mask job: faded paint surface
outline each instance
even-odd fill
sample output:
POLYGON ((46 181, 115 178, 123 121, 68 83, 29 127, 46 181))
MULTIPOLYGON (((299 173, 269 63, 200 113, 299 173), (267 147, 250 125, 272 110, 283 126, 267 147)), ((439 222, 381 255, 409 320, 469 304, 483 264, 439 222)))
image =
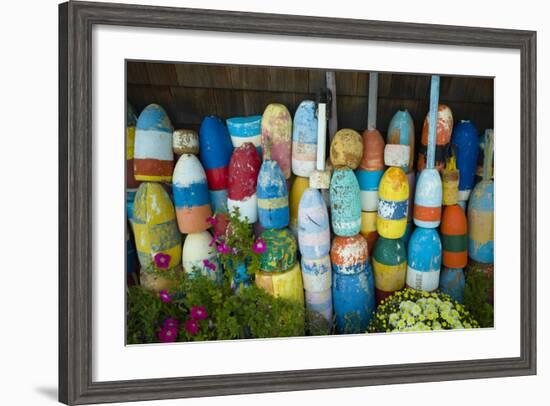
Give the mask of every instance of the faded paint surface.
POLYGON ((132 224, 139 261, 141 266, 142 273, 154 272, 154 257, 159 253, 170 255, 168 270, 177 269, 181 264, 181 236, 177 228, 175 210, 167 193, 160 184, 145 182, 140 185, 136 195, 134 205, 134 214, 132 220, 132 224))
POLYGON ((408 145, 392 144, 387 143, 385 147, 384 152, 384 162, 386 166, 393 166, 402 168, 405 172, 408 168, 410 151, 410 147, 408 145))
POLYGON ((384 237, 393 239, 402 237, 405 232, 408 212, 409 189, 407 176, 401 168, 395 167, 390 167, 385 172, 380 182, 379 189, 379 201, 377 223, 377 230, 380 235, 384 237))
POLYGON ((424 228, 418 227, 413 231, 408 244, 408 252, 407 285, 412 288, 430 292, 438 288, 439 282, 439 276, 442 258, 442 246, 438 232, 434 229, 424 228))
POLYGON ((228 130, 231 137, 232 145, 236 148, 247 142, 251 142, 255 146, 260 157, 262 157, 261 138, 261 122, 262 116, 258 115, 253 116, 228 118, 226 121, 228 130))
POLYGON ((414 221, 417 226, 427 228, 434 228, 439 226, 441 218, 442 192, 442 184, 439 172, 435 169, 424 169, 420 174, 417 181, 415 193, 414 221))
POLYGON ((356 169, 359 165, 361 161, 363 153, 363 140, 360 134, 351 129, 340 129, 335 135, 330 147, 330 159, 334 168, 339 169, 347 168, 352 169, 356 169))
POLYGON ((332 270, 330 257, 327 255, 319 259, 307 259, 302 256, 301 264, 304 288, 306 291, 317 292, 325 291, 331 287, 332 281, 332 270))
POLYGON ((327 256, 330 250, 330 228, 328 211, 324 200, 320 192, 312 188, 308 188, 302 195, 299 206, 298 213, 298 240, 301 254, 304 258, 311 259, 318 259, 327 256))
POLYGON ((269 293, 274 296, 294 301, 304 306, 304 292, 301 272, 299 263, 296 263, 292 268, 284 272, 278 273, 269 273, 258 271, 255 276, 255 284, 269 293))
MULTIPOLYGON (((453 115, 451 109, 447 106, 439 103, 437 116, 436 139, 436 143, 435 168, 439 171, 441 171, 445 162, 445 152, 450 142, 453 126, 453 115)), ((423 124, 421 140, 422 148, 420 148, 418 159, 417 169, 420 173, 426 166, 426 154, 428 143, 428 117, 426 117, 423 124)))
POLYGON ((286 179, 290 178, 291 172, 291 141, 292 119, 287 108, 281 104, 275 103, 267 106, 263 114, 261 122, 261 143, 265 159, 271 159, 276 161, 279 165, 286 179))
POLYGON ((463 303, 463 298, 465 286, 465 277, 463 269, 459 268, 453 268, 443 267, 440 274, 439 288, 441 292, 450 296, 454 300, 460 303, 463 303))
POLYGON ((442 202, 443 205, 448 206, 457 204, 458 200, 459 173, 456 167, 456 158, 452 155, 447 162, 442 172, 442 187, 443 191, 442 202))
POLYGON ((173 165, 172 135, 173 128, 170 120, 165 110, 160 106, 156 104, 149 104, 141 113, 137 121, 134 148, 134 174, 137 181, 148 181, 171 182, 172 178, 173 165))
POLYGON ((257 219, 257 201, 252 202, 255 204, 246 204, 254 195, 255 200, 257 181, 261 165, 261 159, 254 144, 247 142, 236 148, 234 151, 229 164, 228 173, 228 206, 231 211, 233 207, 239 207, 241 219, 248 218, 248 223, 254 223, 257 219))
POLYGON ((333 273, 333 286, 332 290, 333 298, 333 305, 336 322, 336 328, 338 333, 361 333, 365 331, 375 310, 375 299, 374 280, 372 270, 368 263, 362 272, 354 274, 347 274, 333 273))
POLYGON ((266 245, 266 250, 260 255, 260 269, 265 272, 283 272, 291 268, 296 263, 297 251, 297 242, 290 230, 285 228, 286 229, 278 230, 269 229, 264 231, 261 236, 266 245))
POLYGON ((193 130, 187 129, 176 129, 173 133, 172 142, 173 150, 175 154, 180 155, 186 153, 197 155, 199 152, 199 138, 197 132, 193 130))
POLYGON ((363 133, 363 151, 360 168, 367 171, 380 171, 384 170, 384 148, 385 144, 382 136, 378 130, 365 130, 363 133))
POLYGON ((289 210, 288 193, 286 180, 277 162, 273 160, 264 160, 261 166, 257 183, 257 197, 259 220, 261 224, 264 228, 283 228, 288 226, 289 222, 289 210))
POLYGON ((492 263, 494 260, 494 184, 492 180, 484 181, 477 184, 472 192, 468 207, 469 256, 477 262, 486 263, 492 263))
POLYGON ((361 206, 359 185, 354 173, 351 169, 340 169, 334 171, 331 181, 330 190, 331 217, 333 231, 336 235, 345 236, 351 236, 355 235, 360 231, 361 219, 361 206))
POLYGON ((396 111, 392 118, 388 127, 387 136, 387 142, 390 144, 400 144, 409 146, 409 159, 406 168, 402 168, 408 173, 413 171, 415 147, 415 132, 413 119, 407 109, 396 111))
POLYGON ((292 139, 292 170, 295 175, 302 177, 308 177, 316 167, 317 151, 317 131, 318 123, 316 115, 316 102, 309 100, 305 100, 300 103, 297 109, 294 117, 292 139))
POLYGON ((352 237, 345 237, 337 236, 333 239, 330 255, 333 271, 342 274, 354 274, 363 272, 368 264, 369 253, 367 241, 360 233, 352 237))
POLYGON ((305 190, 309 188, 309 179, 300 176, 296 176, 293 181, 290 190, 289 199, 290 221, 290 227, 294 234, 298 237, 298 214, 300 201, 303 194, 305 190))
POLYGON ((228 185, 228 168, 233 149, 230 137, 226 127, 220 118, 213 116, 208 116, 203 119, 199 132, 199 139, 200 147, 199 156, 207 177, 209 190, 220 190, 227 189, 228 185))

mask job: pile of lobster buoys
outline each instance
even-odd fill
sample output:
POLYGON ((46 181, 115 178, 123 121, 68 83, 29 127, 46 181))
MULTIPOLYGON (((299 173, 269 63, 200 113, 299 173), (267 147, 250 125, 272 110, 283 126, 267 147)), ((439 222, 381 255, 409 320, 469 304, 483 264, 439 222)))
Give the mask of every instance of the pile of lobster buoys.
MULTIPOLYGON (((326 334, 360 333, 365 331, 380 302, 405 287, 432 292, 441 291, 462 303, 468 274, 479 271, 491 279, 494 274, 494 225, 493 130, 487 130, 481 138, 473 122, 460 119, 453 129, 453 115, 450 106, 439 104, 432 91, 430 107, 420 134, 416 134, 412 116, 405 108, 395 112, 386 131, 344 128, 337 131, 330 140, 321 127, 319 103, 306 99, 292 109, 280 103, 272 103, 254 115, 233 117, 206 116, 199 125, 184 123, 175 129, 167 112, 157 104, 146 106, 138 115, 128 103, 126 126, 126 202, 128 225, 126 234, 128 283, 138 283, 151 290, 173 289, 175 273, 184 272, 191 277, 199 273, 220 284, 225 271, 213 241, 226 232, 228 215, 238 209, 241 219, 266 246, 259 255, 259 271, 248 273, 249 258, 236 265, 232 287, 254 284, 274 296, 302 304, 308 314, 316 315, 327 324, 326 334), (475 178, 481 141, 484 169, 475 178), (218 224, 212 224, 211 216, 216 216, 218 224)), ((493 301, 491 289, 486 300, 493 301)))

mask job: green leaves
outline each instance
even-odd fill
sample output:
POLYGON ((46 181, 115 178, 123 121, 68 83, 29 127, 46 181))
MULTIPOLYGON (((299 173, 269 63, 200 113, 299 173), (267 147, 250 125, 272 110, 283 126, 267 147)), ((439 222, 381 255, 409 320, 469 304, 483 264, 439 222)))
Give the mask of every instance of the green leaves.
POLYGON ((464 295, 464 304, 471 312, 474 317, 479 323, 481 327, 493 327, 494 323, 494 309, 492 305, 487 302, 489 291, 493 285, 492 277, 489 277, 483 273, 478 271, 472 271, 467 273, 464 295))

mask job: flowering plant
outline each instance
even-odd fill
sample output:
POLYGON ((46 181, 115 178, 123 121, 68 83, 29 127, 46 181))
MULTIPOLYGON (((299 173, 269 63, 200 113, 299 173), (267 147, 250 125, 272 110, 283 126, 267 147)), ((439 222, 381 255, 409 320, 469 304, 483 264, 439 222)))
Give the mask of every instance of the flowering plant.
MULTIPOLYGON (((211 244, 215 245, 221 263, 225 271, 226 279, 230 285, 235 278, 238 268, 245 264, 247 274, 252 275, 259 269, 260 263, 260 255, 266 250, 266 243, 261 239, 256 239, 251 225, 247 221, 240 218, 239 208, 235 207, 229 215, 228 222, 225 232, 222 235, 214 231, 214 236, 211 244)), ((215 228, 217 224, 219 214, 214 217, 209 219, 210 224, 215 228)))
POLYGON ((448 295, 435 293, 430 293, 407 288, 392 295, 381 302, 368 327, 367 331, 371 333, 378 332, 407 331, 423 331, 451 329, 479 328, 478 323, 461 304, 452 301, 448 295))

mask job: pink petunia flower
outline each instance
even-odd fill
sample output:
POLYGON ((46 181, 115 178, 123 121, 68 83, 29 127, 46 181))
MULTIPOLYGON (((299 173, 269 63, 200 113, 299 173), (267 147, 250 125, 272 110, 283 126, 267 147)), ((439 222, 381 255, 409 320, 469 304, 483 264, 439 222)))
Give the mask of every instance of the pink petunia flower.
POLYGON ((161 290, 160 292, 159 290, 159 296, 161 300, 165 303, 167 303, 171 301, 171 297, 169 293, 165 290, 161 290))
POLYGON ((217 233, 214 233, 213 237, 209 243, 209 247, 211 247, 218 242, 219 236, 217 233))
POLYGON ((194 320, 202 320, 207 319, 208 315, 204 306, 193 306, 190 311, 191 317, 194 320))
POLYGON ((216 269, 216 264, 213 263, 207 259, 204 259, 203 261, 203 265, 207 268, 213 271, 217 270, 216 269))
POLYGON ((192 335, 196 335, 199 331, 199 325, 197 320, 192 319, 188 319, 185 323, 185 329, 188 334, 192 335))
POLYGON ((155 253, 154 259, 155 265, 160 269, 165 269, 169 267, 169 265, 171 257, 169 254, 165 254, 160 252, 156 254, 155 253))
POLYGON ((206 220, 210 225, 214 227, 215 226, 217 225, 218 221, 214 216, 210 216, 212 217, 208 217, 206 220))
POLYGON ((159 337, 160 341, 164 343, 175 342, 177 338, 177 328, 171 327, 166 327, 168 328, 163 328, 159 333, 159 337))
POLYGON ((266 245, 263 239, 259 238, 254 243, 252 247, 253 251, 258 254, 264 253, 266 249, 266 245))
POLYGON ((177 328, 179 324, 177 319, 173 318, 168 318, 164 320, 163 327, 164 329, 169 328, 177 328))
POLYGON ((231 252, 231 248, 225 244, 226 243, 222 241, 217 247, 217 251, 222 254, 228 254, 231 252))

